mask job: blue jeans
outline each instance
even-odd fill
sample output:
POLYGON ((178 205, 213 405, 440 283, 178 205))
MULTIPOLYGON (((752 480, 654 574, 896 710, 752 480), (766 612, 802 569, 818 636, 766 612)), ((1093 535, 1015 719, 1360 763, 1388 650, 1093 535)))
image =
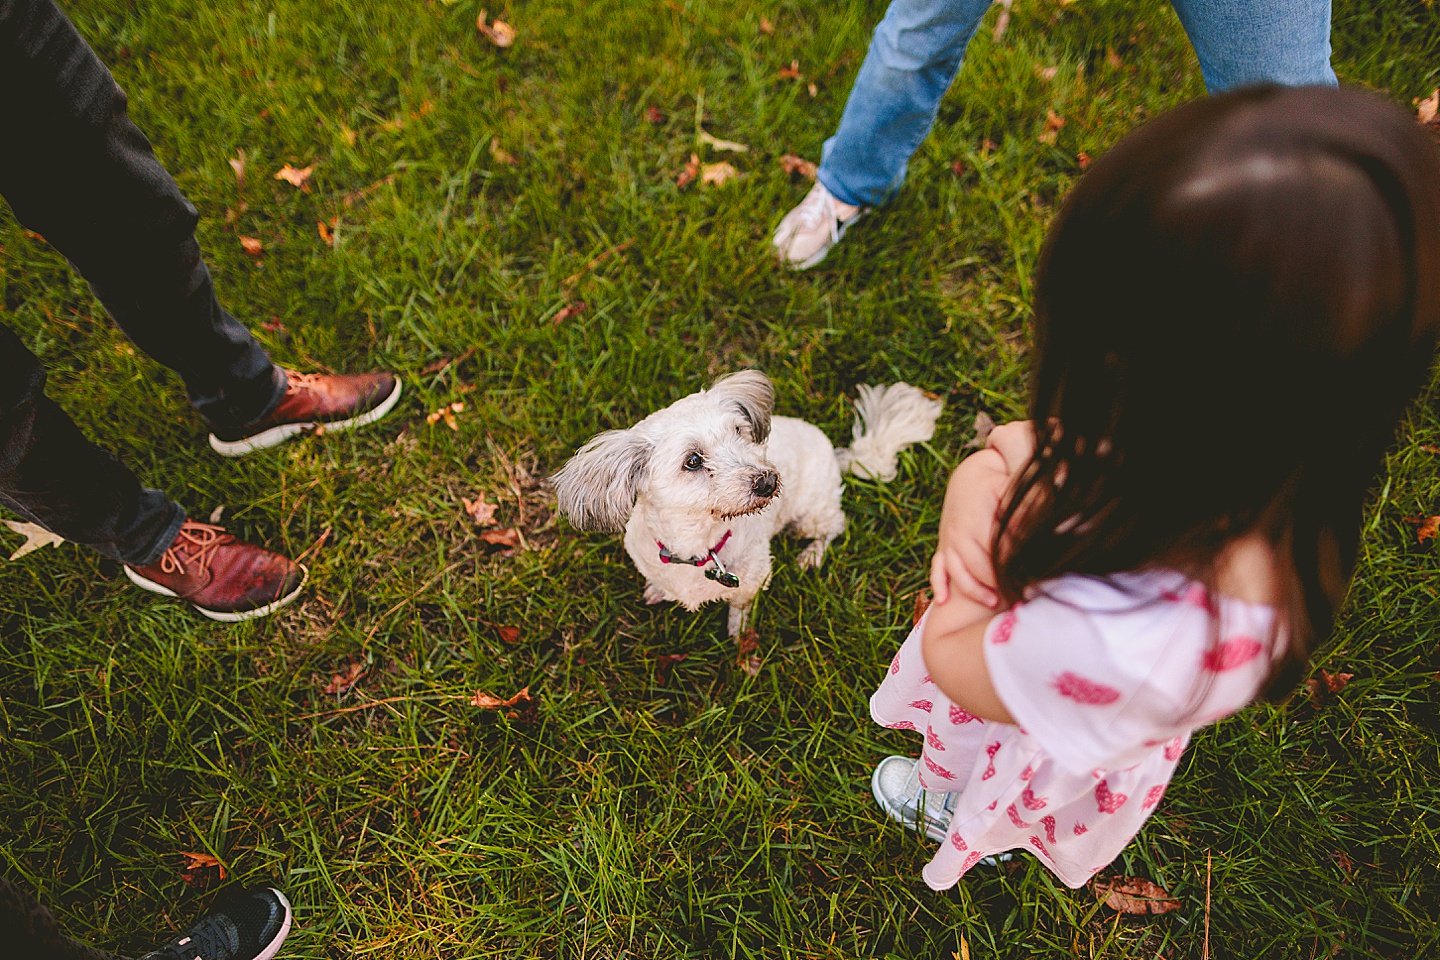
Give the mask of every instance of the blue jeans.
MULTIPOLYGON (((958 70, 967 45, 990 6, 992 0, 893 0, 873 35, 867 55, 847 101, 837 133, 824 144, 818 178, 833 195, 847 204, 867 206, 882 203, 902 186, 908 162, 933 125, 940 102, 958 70)), ((1249 84, 1265 82, 1294 86, 1337 84, 1330 62, 1330 0, 1171 0, 1196 51, 1207 88, 1212 93, 1249 84)))

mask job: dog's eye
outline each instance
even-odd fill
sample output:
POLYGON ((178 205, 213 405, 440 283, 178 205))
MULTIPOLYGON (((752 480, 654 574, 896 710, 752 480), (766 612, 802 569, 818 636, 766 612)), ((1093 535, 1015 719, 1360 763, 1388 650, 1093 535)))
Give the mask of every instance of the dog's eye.
POLYGON ((683 463, 683 469, 690 472, 698 471, 704 466, 704 458, 697 452, 691 452, 687 457, 683 463))

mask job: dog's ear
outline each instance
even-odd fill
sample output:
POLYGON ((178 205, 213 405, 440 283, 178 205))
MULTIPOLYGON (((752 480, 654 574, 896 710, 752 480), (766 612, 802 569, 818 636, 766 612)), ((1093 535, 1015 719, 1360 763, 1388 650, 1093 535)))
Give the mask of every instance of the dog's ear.
POLYGON ((576 529, 615 532, 623 530, 630 516, 651 456, 651 444, 634 430, 613 430, 599 434, 583 446, 551 479, 556 495, 559 509, 576 529))
POLYGON ((769 436, 774 402, 773 386, 767 376, 757 370, 743 370, 725 376, 716 381, 709 392, 738 413, 749 424, 751 439, 756 443, 764 443, 769 436))

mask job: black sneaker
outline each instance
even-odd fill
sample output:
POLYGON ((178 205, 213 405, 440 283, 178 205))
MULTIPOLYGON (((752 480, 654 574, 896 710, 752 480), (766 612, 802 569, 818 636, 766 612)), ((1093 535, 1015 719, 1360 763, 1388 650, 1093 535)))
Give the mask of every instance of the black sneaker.
POLYGON ((271 960, 278 952, 292 925, 291 905, 277 889, 256 888, 221 897, 200 920, 175 938, 144 955, 138 960, 271 960))

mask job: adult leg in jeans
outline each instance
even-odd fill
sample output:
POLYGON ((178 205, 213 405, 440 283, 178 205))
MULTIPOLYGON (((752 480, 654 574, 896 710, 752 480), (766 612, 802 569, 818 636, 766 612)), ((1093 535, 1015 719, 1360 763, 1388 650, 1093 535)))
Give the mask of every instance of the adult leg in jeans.
POLYGON ((865 59, 850 93, 837 132, 824 144, 817 179, 841 202, 855 206, 872 206, 883 202, 902 185, 909 159, 930 132, 941 100, 957 72, 969 42, 991 4, 991 0, 893 0, 873 34, 865 59))
POLYGON ((1171 0, 1197 55, 1208 91, 1214 93, 1255 83, 1272 83, 1285 86, 1336 85, 1337 80, 1330 63, 1331 0, 1259 0, 1238 4, 1230 0, 1171 0))

